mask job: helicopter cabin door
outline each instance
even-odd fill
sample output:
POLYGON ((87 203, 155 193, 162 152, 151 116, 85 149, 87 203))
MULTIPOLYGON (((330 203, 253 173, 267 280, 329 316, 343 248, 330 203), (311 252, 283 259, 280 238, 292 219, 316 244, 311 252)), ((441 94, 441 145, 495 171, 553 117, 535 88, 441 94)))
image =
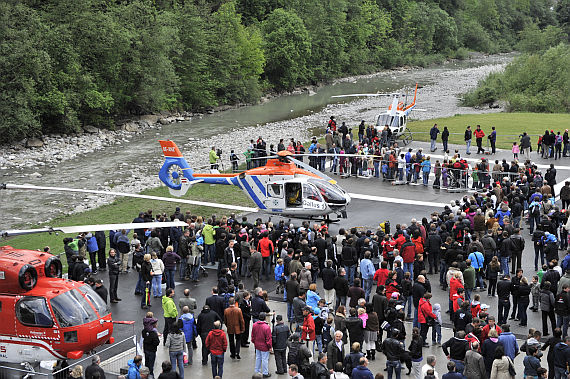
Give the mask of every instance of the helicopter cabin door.
POLYGON ((270 210, 280 211, 286 208, 285 193, 284 182, 275 182, 267 184, 267 196, 264 201, 264 205, 270 210))

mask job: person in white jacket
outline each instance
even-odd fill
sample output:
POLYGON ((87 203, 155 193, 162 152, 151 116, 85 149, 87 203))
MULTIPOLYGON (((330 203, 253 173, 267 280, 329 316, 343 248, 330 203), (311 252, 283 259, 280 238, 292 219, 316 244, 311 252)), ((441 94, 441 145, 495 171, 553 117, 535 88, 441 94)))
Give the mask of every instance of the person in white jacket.
POLYGON ((151 261, 152 269, 152 290, 154 298, 158 298, 162 297, 162 276, 164 272, 164 264, 161 259, 160 260, 155 252, 153 252, 151 261))

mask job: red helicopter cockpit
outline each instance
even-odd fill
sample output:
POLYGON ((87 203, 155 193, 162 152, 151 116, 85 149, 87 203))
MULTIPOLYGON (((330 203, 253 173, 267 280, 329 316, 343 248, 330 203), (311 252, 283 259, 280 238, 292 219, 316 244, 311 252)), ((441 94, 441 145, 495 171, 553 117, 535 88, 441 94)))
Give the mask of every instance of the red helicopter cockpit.
POLYGON ((0 324, 0 361, 8 363, 37 362, 45 360, 70 359, 78 359, 84 354, 105 343, 112 343, 113 324, 109 310, 102 298, 87 284, 61 278, 62 268, 59 258, 50 254, 36 251, 15 249, 9 246, 2 246, 0 250, 0 316, 5 321, 0 324))

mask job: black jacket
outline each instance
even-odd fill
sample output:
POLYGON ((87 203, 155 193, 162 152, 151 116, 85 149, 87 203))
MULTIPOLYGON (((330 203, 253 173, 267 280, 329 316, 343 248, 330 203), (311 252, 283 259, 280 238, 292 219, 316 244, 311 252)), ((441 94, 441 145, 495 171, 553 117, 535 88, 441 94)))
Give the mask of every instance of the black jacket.
POLYGON ((357 262, 356 250, 351 246, 347 245, 345 245, 342 250, 341 260, 342 260, 341 264, 344 266, 351 266, 356 264, 357 262))
POLYGON ((464 339, 460 339, 453 337, 447 341, 442 345, 442 349, 446 356, 450 356, 451 359, 460 360, 465 360, 465 354, 469 348, 469 342, 464 339))
POLYGON ((225 301, 224 297, 216 294, 207 298, 205 304, 209 306, 211 310, 215 312, 219 317, 220 319, 224 319, 223 318, 225 307, 225 301))
POLYGON ((328 343, 326 351, 328 359, 327 362, 327 367, 333 370, 337 362, 344 362, 345 355, 344 348, 344 343, 341 343, 341 349, 338 348, 334 339, 328 343))
POLYGON ((327 267, 326 267, 322 270, 321 274, 323 281, 323 288, 326 290, 330 290, 334 289, 334 279, 335 279, 337 275, 335 270, 331 268, 327 267))
POLYGON ((350 340, 350 344, 355 343, 353 342, 358 342, 362 343, 364 339, 364 331, 363 324, 361 319, 357 317, 348 317, 345 321, 346 328, 347 328, 350 340))
POLYGON ((107 304, 108 296, 108 290, 104 287, 106 286, 101 285, 100 287, 95 286, 94 288, 93 286, 94 291, 103 299, 106 304, 107 304))
POLYGON ((500 300, 509 299, 511 292, 511 282, 508 280, 501 280, 497 282, 497 293, 498 297, 500 300))
POLYGON ((264 312, 269 313, 270 311, 269 307, 267 305, 263 299, 263 298, 257 295, 257 296, 252 297, 251 302, 251 310, 252 318, 259 318, 259 316, 260 312, 264 312))
POLYGON ((423 284, 418 282, 415 282, 412 287, 413 304, 415 308, 418 308, 420 299, 423 297, 426 292, 426 290, 423 284))
POLYGON ((113 257, 109 256, 107 260, 108 271, 109 275, 119 275, 120 267, 120 260, 117 254, 113 257))
POLYGON ((287 296, 287 301, 288 303, 292 303, 294 298, 298 296, 299 292, 299 285, 298 281, 291 279, 287 280, 287 281, 285 285, 287 296))
POLYGON ((143 345, 143 349, 146 353, 146 351, 151 352, 155 352, 157 351, 157 347, 160 343, 160 341, 157 332, 153 330, 154 331, 149 331, 145 329, 142 331, 143 345))
POLYGON ((286 350, 287 346, 287 342, 289 338, 290 334, 290 328, 283 323, 278 323, 280 324, 276 324, 272 332, 272 345, 274 350, 278 351, 282 351, 286 350))
POLYGON ((349 287, 348 281, 345 276, 338 276, 333 280, 333 284, 335 291, 337 297, 342 296, 346 296, 348 295, 349 287))
POLYGON ((388 361, 400 361, 400 359, 405 352, 405 348, 404 343, 400 341, 393 338, 387 338, 383 343, 383 353, 385 354, 388 361))
POLYGON ((378 316, 380 324, 384 321, 385 317, 385 311, 388 306, 388 301, 386 297, 386 296, 375 293, 372 298, 372 302, 374 311, 378 316))
POLYGON ((214 329, 214 321, 222 321, 218 314, 210 309, 205 309, 207 310, 202 310, 197 319, 197 333, 203 337, 203 343, 205 343, 205 339, 209 332, 214 329))

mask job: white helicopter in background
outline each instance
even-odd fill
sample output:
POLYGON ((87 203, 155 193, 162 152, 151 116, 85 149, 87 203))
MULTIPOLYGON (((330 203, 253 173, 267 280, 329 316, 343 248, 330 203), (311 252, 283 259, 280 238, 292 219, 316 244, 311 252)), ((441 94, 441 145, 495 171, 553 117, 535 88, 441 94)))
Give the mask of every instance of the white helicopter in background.
MULTIPOLYGON (((356 94, 338 95, 332 96, 333 98, 352 97, 392 97, 392 103, 385 112, 378 115, 376 119, 376 123, 375 127, 378 133, 381 133, 383 129, 387 126, 389 127, 392 133, 392 138, 401 140, 404 146, 412 142, 413 136, 411 132, 407 127, 407 122, 409 114, 416 107, 416 99, 418 87, 418 82, 416 84, 412 103, 407 104, 407 93, 388 93, 384 94, 380 93, 370 93, 356 94)), ((418 111, 426 111, 422 109, 415 109, 418 111)))

